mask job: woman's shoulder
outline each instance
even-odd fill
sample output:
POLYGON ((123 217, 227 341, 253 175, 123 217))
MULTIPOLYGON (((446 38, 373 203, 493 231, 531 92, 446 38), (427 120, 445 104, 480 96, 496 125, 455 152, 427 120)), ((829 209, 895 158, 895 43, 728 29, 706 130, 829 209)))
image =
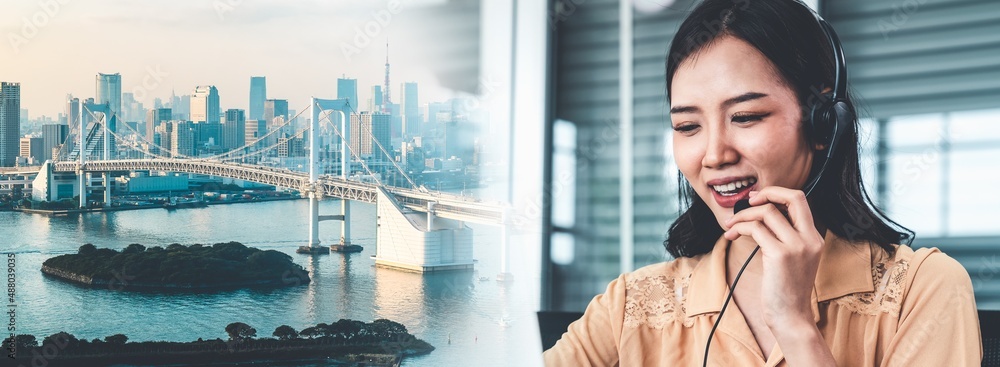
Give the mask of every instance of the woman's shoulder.
POLYGON ((936 247, 926 247, 914 249, 906 245, 892 245, 894 251, 890 254, 885 250, 872 245, 873 255, 873 270, 884 272, 893 267, 900 268, 900 275, 912 281, 921 279, 915 279, 918 274, 932 274, 938 277, 956 277, 960 280, 969 278, 967 271, 962 264, 936 247))
POLYGON ((910 289, 941 286, 950 287, 971 284, 970 276, 962 264, 936 247, 928 247, 913 249, 905 245, 898 245, 894 258, 895 263, 905 264, 907 271, 907 284, 910 289))
POLYGON ((922 297, 930 291, 948 289, 963 289, 971 283, 968 273, 960 263, 935 247, 914 249, 906 245, 892 245, 892 252, 870 243, 872 257, 871 270, 873 290, 869 292, 854 293, 835 299, 834 302, 852 311, 863 314, 874 315, 885 313, 897 315, 902 311, 906 303, 912 304, 914 299, 922 297))

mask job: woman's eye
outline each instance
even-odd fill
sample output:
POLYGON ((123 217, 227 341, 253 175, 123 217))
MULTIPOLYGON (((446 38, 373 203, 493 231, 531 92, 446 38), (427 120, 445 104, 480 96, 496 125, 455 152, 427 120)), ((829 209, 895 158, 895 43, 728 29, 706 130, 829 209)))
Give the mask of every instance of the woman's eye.
POLYGON ((691 124, 687 124, 685 125, 677 126, 673 127, 674 130, 680 132, 684 133, 693 131, 694 130, 699 126, 697 125, 691 124))
POLYGON ((770 114, 737 114, 732 117, 733 122, 741 123, 745 123, 759 121, 768 116, 770 114))

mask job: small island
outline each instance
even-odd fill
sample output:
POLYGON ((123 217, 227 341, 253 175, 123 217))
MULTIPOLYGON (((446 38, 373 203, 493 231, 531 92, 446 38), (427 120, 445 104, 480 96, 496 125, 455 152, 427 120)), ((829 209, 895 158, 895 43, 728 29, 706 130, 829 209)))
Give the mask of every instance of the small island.
POLYGON ((294 263, 289 255, 273 250, 262 250, 248 247, 238 242, 229 242, 210 245, 195 244, 190 246, 171 244, 165 248, 157 246, 148 248, 139 244, 131 244, 121 251, 105 248, 98 249, 92 244, 82 245, 76 254, 61 255, 45 260, 41 270, 46 275, 80 285, 117 290, 154 290, 187 289, 196 290, 253 287, 281 287, 307 284, 311 281, 308 272, 299 265, 294 263))
POLYGON ((66 332, 58 332, 39 341, 34 335, 17 335, 3 340, 3 348, 9 351, 14 361, 26 365, 34 365, 36 359, 50 367, 123 364, 142 365, 166 365, 179 366, 249 362, 260 363, 270 361, 301 361, 330 360, 353 365, 378 366, 398 366, 402 358, 430 353, 435 347, 409 333, 404 325, 385 319, 379 319, 369 323, 346 319, 342 319, 332 324, 321 323, 298 331, 287 325, 278 326, 270 337, 257 338, 257 330, 242 322, 231 322, 225 329, 228 339, 199 340, 190 342, 173 342, 157 341, 129 342, 127 335, 117 334, 94 340, 80 339, 66 332))

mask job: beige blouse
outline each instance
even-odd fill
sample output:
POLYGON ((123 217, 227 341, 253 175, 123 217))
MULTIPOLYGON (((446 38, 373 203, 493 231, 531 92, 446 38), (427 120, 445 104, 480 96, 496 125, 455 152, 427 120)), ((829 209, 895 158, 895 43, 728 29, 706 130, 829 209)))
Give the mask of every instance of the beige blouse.
MULTIPOLYGON (((851 243, 827 231, 812 297, 814 319, 839 366, 979 366, 983 354, 977 313, 970 276, 959 263, 935 248, 915 250, 900 244, 891 258, 879 246, 851 243)), ((710 253, 651 265, 620 276, 609 284, 605 293, 597 296, 591 301, 582 318, 572 323, 557 343, 542 355, 547 366, 701 366, 706 340, 727 295, 726 254, 730 241, 720 238, 710 253)), ((719 326, 710 350, 709 366, 787 366, 778 344, 767 355, 761 351, 735 302, 730 301, 729 309, 719 326)))

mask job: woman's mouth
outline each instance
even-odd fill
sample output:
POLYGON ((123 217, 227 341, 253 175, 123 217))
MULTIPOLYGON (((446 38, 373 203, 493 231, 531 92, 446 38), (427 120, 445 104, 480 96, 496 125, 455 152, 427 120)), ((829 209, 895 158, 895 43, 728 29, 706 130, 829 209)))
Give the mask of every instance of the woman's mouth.
POLYGON ((757 182, 756 178, 751 177, 740 180, 731 182, 727 184, 717 185, 710 185, 716 192, 725 197, 735 196, 745 189, 750 187, 757 182))
POLYGON ((725 208, 730 208, 734 207, 735 203, 740 200, 749 198, 749 191, 753 190, 756 186, 757 180, 755 177, 745 177, 743 178, 715 180, 719 184, 709 184, 712 191, 713 197, 718 205, 725 208))

